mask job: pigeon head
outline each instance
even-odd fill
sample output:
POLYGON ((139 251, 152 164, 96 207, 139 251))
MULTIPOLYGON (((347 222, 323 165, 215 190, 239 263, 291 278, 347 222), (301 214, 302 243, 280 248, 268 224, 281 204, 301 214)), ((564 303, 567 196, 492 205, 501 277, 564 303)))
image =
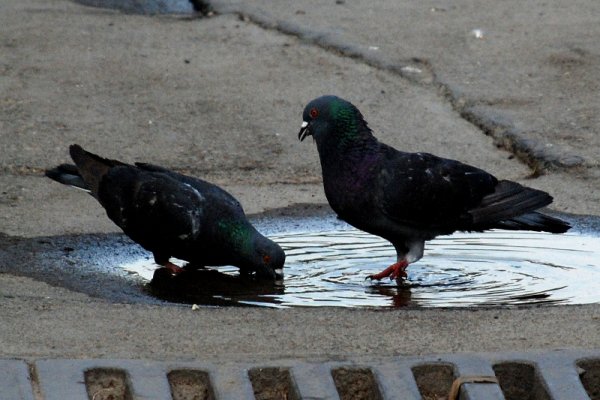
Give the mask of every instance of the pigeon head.
POLYGON ((356 138, 367 136, 372 137, 371 131, 359 110, 353 104, 348 101, 333 95, 327 95, 315 99, 308 103, 303 112, 303 122, 298 137, 301 142, 308 136, 312 136, 319 146, 326 142, 335 142, 343 144, 351 141, 356 138))
POLYGON ((219 222, 220 235, 223 242, 227 242, 232 250, 229 255, 231 258, 230 262, 246 272, 254 272, 257 277, 268 279, 277 279, 282 277, 282 270, 285 260, 285 253, 278 244, 260 234, 251 224, 246 221, 230 221, 224 220, 219 222))
POLYGON ((273 279, 281 279, 283 276, 283 268, 285 260, 285 253, 278 244, 258 233, 257 233, 254 240, 254 249, 249 268, 255 271, 257 275, 262 278, 273 279))

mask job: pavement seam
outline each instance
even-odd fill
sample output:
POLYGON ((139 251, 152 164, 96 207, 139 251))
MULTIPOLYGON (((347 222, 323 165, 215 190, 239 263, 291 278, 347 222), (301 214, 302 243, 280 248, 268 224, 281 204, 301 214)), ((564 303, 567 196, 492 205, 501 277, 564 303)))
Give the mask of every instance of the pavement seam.
POLYGON ((471 124, 484 134, 491 137, 497 147, 514 154, 516 158, 532 169, 530 177, 534 178, 547 171, 565 171, 574 170, 581 172, 588 166, 584 158, 552 143, 546 143, 527 137, 526 132, 516 129, 511 122, 502 123, 477 108, 478 104, 464 98, 461 91, 452 89, 452 85, 439 80, 429 60, 418 58, 406 59, 406 65, 391 63, 373 53, 367 48, 349 43, 334 33, 311 30, 292 22, 277 19, 264 10, 244 4, 232 4, 225 0, 211 0, 211 7, 218 14, 237 14, 242 21, 253 23, 262 28, 279 32, 318 46, 325 50, 360 61, 372 67, 393 73, 410 82, 425 87, 434 87, 448 101, 459 117, 471 124), (414 73, 417 69, 420 73, 418 75, 414 73))

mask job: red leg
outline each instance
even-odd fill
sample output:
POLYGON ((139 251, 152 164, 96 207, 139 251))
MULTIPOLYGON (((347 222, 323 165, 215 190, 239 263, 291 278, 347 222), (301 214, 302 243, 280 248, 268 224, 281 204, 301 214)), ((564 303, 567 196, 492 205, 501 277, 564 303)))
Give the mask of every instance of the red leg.
POLYGON ((381 272, 380 273, 368 276, 367 278, 373 280, 373 279, 380 280, 384 278, 389 276, 390 280, 394 280, 400 278, 406 278, 407 276, 405 270, 409 264, 405 259, 391 265, 381 272))
POLYGON ((170 271, 173 275, 176 275, 184 271, 184 269, 169 261, 168 261, 162 266, 164 267, 170 271))

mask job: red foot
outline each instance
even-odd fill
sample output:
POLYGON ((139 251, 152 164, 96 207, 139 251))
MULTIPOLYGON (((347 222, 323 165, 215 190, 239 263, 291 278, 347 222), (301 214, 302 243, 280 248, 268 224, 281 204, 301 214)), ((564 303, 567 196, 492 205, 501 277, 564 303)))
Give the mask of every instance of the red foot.
POLYGON ((168 261, 164 265, 164 267, 170 271, 173 275, 176 275, 185 270, 175 264, 168 261))
POLYGON ((409 264, 406 260, 403 260, 391 265, 381 272, 367 277, 369 279, 381 280, 382 279, 389 276, 390 280, 402 279, 407 277, 405 270, 409 264))

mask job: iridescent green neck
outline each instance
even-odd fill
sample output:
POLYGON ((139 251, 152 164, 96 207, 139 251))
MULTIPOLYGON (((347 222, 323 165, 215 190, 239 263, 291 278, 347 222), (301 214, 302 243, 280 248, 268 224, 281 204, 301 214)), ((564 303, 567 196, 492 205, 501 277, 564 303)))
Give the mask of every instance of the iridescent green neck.
POLYGON ((228 220, 225 219, 218 222, 219 234, 232 245, 232 247, 242 254, 252 254, 253 250, 253 245, 254 229, 249 224, 244 221, 228 220))
POLYGON ((360 113, 355 107, 350 104, 340 100, 337 101, 333 101, 330 106, 330 112, 335 124, 335 128, 338 134, 338 142, 340 147, 346 147, 351 144, 361 140, 361 138, 369 138, 373 136, 370 129, 360 113))

